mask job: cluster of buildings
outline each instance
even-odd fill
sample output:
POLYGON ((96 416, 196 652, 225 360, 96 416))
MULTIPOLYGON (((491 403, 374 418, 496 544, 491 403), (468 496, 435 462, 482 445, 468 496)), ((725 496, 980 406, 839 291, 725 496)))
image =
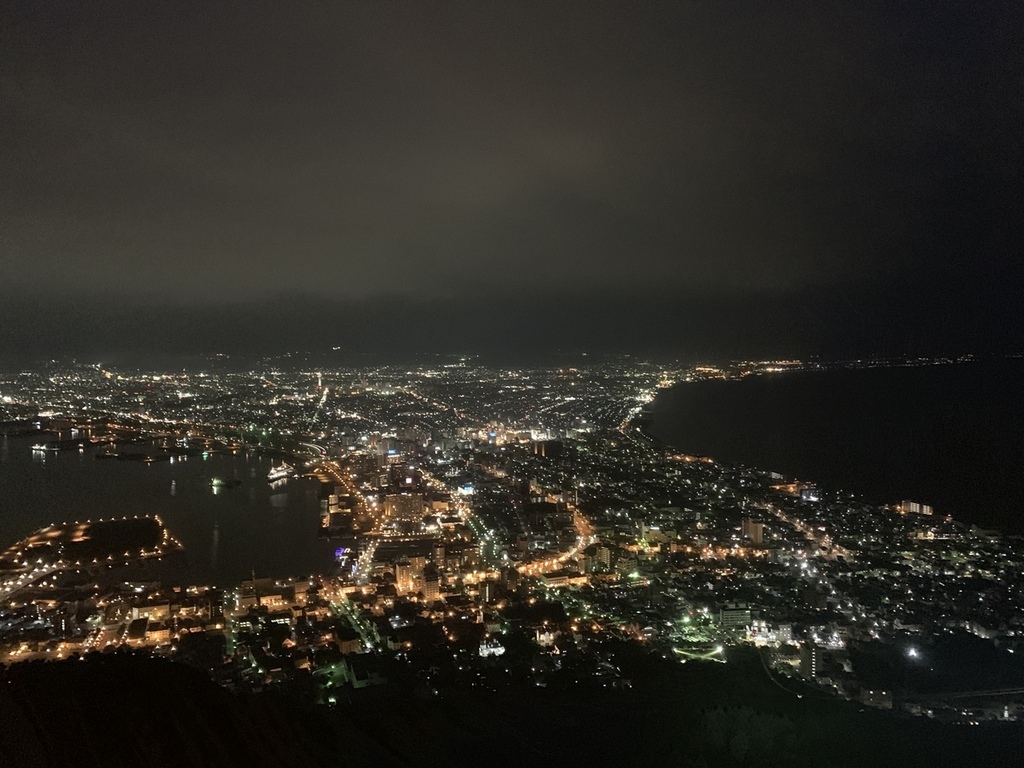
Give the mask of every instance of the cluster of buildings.
POLYGON ((116 582, 116 570, 97 580, 21 587, 0 613, 0 650, 6 660, 136 646, 198 659, 230 685, 265 686, 309 678, 328 700, 412 674, 430 696, 447 685, 629 684, 601 650, 603 640, 629 640, 684 663, 724 662, 730 645, 757 647, 776 681, 798 693, 808 684, 872 707, 892 708, 965 722, 1018 717, 1024 698, 1013 686, 1024 628, 1024 551, 1016 539, 962 525, 913 500, 882 507, 773 473, 679 453, 644 434, 645 409, 660 388, 678 381, 806 368, 800 361, 749 362, 723 368, 672 369, 624 358, 578 368, 503 370, 456 362, 432 367, 305 371, 273 367, 250 372, 129 374, 90 365, 0 378, 3 418, 29 427, 49 418, 191 440, 215 440, 286 456, 321 481, 321 535, 338 543, 338 568, 309 578, 252 579, 228 590, 116 582), (978 663, 956 667, 957 654, 967 654, 978 663))

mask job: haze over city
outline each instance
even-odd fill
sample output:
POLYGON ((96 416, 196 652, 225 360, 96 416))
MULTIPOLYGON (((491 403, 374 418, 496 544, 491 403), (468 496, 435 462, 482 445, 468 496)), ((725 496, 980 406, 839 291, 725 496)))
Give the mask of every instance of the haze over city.
POLYGON ((1017 216, 1021 201, 1021 18, 1014 4, 665 3, 331 4, 297 10, 277 4, 143 6, 12 2, 3 11, 0 98, 0 265, 3 273, 0 356, 34 359, 60 353, 103 357, 127 350, 236 352, 344 346, 359 351, 489 352, 508 349, 649 351, 673 355, 947 353, 1020 350, 1021 322, 1013 308, 1021 281, 1017 216))

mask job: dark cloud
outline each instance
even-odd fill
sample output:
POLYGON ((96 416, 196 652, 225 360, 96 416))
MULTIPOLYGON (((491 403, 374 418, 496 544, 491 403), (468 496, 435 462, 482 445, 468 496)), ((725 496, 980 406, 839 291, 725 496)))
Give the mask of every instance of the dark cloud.
MULTIPOLYGON (((210 316, 237 306, 274 308, 274 297, 294 293, 364 307, 407 302, 454 320, 457 306, 512 308, 537 296, 555 297, 577 311, 555 314, 564 343, 597 344, 609 334, 593 334, 609 302, 630 307, 634 333, 658 335, 645 295, 700 305, 756 338, 759 320, 750 307, 770 306, 776 298, 826 293, 839 306, 854 294, 877 315, 878 298, 898 285, 909 307, 938 298, 970 328, 1005 304, 1020 269, 1008 265, 1019 254, 1022 94, 1021 11, 1014 3, 791 3, 255 3, 8 3, 0 23, 0 265, 10 301, 44 292, 55 302, 54 323, 65 323, 71 298, 86 294, 131 307, 200 304, 210 316)), ((888 340, 899 338, 914 319, 893 317, 888 340)), ((836 338, 856 336, 858 321, 835 328, 836 338)), ((458 334, 438 320, 436 345, 458 334)))

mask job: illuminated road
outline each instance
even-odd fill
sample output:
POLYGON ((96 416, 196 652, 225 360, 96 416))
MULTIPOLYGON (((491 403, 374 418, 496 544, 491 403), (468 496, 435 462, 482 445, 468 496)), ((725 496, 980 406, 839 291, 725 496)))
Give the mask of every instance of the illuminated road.
POLYGON ((375 627, 370 623, 364 620, 346 596, 342 596, 337 600, 331 602, 332 609, 352 627, 359 635, 365 652, 374 650, 381 641, 375 627))
POLYGON ((372 540, 367 545, 365 549, 359 555, 353 574, 357 583, 364 584, 369 581, 373 559, 379 543, 377 540, 372 540))
POLYGON ((589 521, 580 511, 571 504, 567 504, 568 509, 572 512, 574 525, 577 530, 577 539, 573 546, 568 550, 554 557, 543 560, 527 562, 517 566, 517 570, 524 575, 537 576, 558 570, 569 560, 577 557, 582 551, 596 540, 593 532, 593 528, 589 521))
POLYGON ((500 553, 501 549, 508 546, 508 542, 503 542, 498 539, 494 530, 488 529, 480 518, 474 513, 472 505, 468 499, 424 469, 420 471, 427 485, 450 495, 452 505, 459 518, 469 527, 478 543, 480 554, 484 567, 484 577, 497 575, 503 563, 500 553))
POLYGON ((807 541, 813 545, 817 555, 834 561, 839 555, 851 561, 855 556, 851 551, 834 543, 827 533, 817 531, 802 521, 785 513, 773 505, 758 505, 772 513, 776 518, 785 523, 803 535, 807 541))

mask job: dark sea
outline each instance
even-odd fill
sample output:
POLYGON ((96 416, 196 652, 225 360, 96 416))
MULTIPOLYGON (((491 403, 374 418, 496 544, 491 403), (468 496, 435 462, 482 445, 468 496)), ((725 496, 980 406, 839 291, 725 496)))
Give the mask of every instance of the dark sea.
POLYGON ((188 582, 233 586, 256 570, 257 576, 285 577, 329 572, 335 546, 317 538, 319 519, 318 480, 295 478, 273 487, 266 482, 271 459, 244 451, 151 463, 94 459, 95 448, 47 453, 32 452, 32 445, 47 438, 0 436, 0 548, 6 548, 37 529, 55 523, 156 513, 184 547, 184 558, 177 558, 172 577, 188 582), (213 478, 241 481, 237 487, 214 488, 213 478))
POLYGON ((720 461, 746 465, 817 483, 825 489, 849 491, 878 504, 910 499, 934 505, 937 513, 949 514, 967 523, 1024 535, 1024 361, 1018 358, 939 365, 768 374, 735 381, 717 380, 680 384, 660 394, 653 404, 649 434, 687 453, 708 455, 720 461))

